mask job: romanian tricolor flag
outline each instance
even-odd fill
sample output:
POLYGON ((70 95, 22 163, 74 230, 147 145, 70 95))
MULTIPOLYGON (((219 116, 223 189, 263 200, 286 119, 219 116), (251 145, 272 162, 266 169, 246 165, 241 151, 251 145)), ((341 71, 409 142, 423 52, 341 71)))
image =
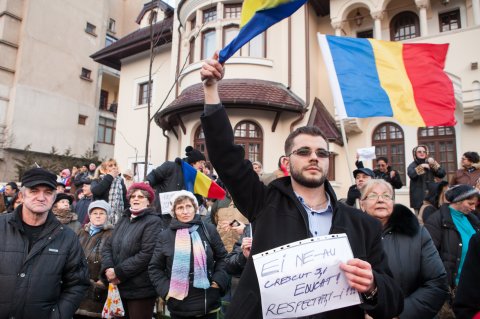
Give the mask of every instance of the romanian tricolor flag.
POLYGON ((419 127, 432 126, 453 126, 456 122, 454 117, 455 105, 454 92, 452 82, 444 71, 445 60, 449 44, 414 44, 367 39, 330 36, 318 34, 319 40, 329 77, 335 105, 340 118, 352 117, 363 118, 380 116, 393 117, 402 124, 419 127))
POLYGON ((231 56, 245 44, 276 23, 291 15, 299 9, 307 0, 244 0, 242 8, 240 30, 237 36, 224 48, 220 51, 219 58, 219 62, 222 63, 229 59, 231 56))
POLYGON ((201 172, 197 170, 189 164, 182 160, 182 167, 184 179, 185 189, 195 194, 198 194, 204 197, 208 198, 223 199, 225 196, 225 190, 220 187, 215 181, 211 180, 208 176, 201 172))

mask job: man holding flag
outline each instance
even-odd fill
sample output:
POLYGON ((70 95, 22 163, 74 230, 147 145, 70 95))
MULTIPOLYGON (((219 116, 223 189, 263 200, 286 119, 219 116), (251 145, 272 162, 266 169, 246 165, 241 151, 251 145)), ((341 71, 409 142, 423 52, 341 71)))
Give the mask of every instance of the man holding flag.
MULTIPOLYGON (((184 190, 189 191, 202 197, 209 198, 223 199, 225 195, 225 191, 221 187, 202 172, 205 165, 206 158, 200 151, 195 149, 191 146, 187 146, 185 150, 187 156, 184 160, 177 158, 173 161, 166 161, 147 175, 146 182, 150 184, 156 191, 154 205, 157 211, 163 213, 161 207, 161 199, 162 193, 184 190)), ((168 226, 171 218, 170 214, 167 212, 161 216, 168 226)))
MULTIPOLYGON (((314 316, 313 318, 364 318, 365 311, 374 318, 393 318, 403 310, 403 296, 401 290, 393 280, 381 243, 381 224, 366 214, 337 202, 335 194, 326 177, 328 170, 328 144, 316 127, 302 127, 291 133, 285 143, 286 157, 282 160, 292 176, 280 178, 266 186, 260 181, 250 162, 244 159, 244 150, 235 144, 232 128, 218 94, 218 82, 223 78, 224 70, 216 54, 214 59, 207 60, 201 69, 201 77, 204 82, 205 110, 201 118, 207 147, 213 165, 231 193, 237 208, 254 224, 252 255, 286 244, 310 237, 346 232, 355 258, 341 264, 340 268, 344 273, 350 286, 361 294, 364 302, 360 305, 337 309, 314 316)), ((235 295, 227 313, 227 318, 262 318, 262 312, 260 290, 252 259, 249 258, 235 295)))

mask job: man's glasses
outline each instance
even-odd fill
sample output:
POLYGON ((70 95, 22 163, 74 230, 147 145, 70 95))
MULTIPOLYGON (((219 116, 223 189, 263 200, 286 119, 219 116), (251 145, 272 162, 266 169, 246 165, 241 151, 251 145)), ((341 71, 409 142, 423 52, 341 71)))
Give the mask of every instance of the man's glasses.
POLYGON ((391 195, 387 194, 380 194, 372 193, 368 195, 363 199, 365 200, 369 200, 378 201, 380 197, 383 201, 392 201, 393 199, 393 197, 391 195))
POLYGON ((292 152, 286 156, 290 157, 293 153, 294 154, 301 157, 307 157, 311 156, 312 152, 315 152, 316 156, 319 158, 327 158, 329 157, 331 153, 328 151, 324 149, 318 149, 314 151, 313 151, 309 148, 305 147, 292 151, 292 152))

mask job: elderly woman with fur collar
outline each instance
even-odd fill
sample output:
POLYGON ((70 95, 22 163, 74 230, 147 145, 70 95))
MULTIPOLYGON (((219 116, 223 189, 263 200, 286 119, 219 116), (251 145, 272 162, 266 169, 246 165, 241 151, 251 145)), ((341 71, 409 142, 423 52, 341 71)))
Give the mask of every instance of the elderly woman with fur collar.
POLYGON ((107 288, 101 280, 100 272, 101 268, 101 252, 107 239, 111 236, 113 227, 107 220, 107 216, 111 213, 111 207, 105 200, 99 200, 91 203, 88 208, 88 215, 91 221, 85 227, 78 232, 79 240, 85 254, 89 270, 90 281, 90 285, 89 289, 76 313, 75 318, 94 317, 101 318, 102 311, 107 295, 107 288))
POLYGON ((420 318, 425 319, 434 318, 448 296, 448 292, 445 269, 430 236, 424 227, 419 225, 417 218, 407 207, 398 204, 394 205, 392 186, 386 181, 379 179, 372 179, 362 188, 361 207, 365 212, 379 220, 383 224, 382 241, 384 250, 388 258, 388 262, 394 278, 401 287, 405 297, 404 309, 399 318, 403 319, 412 318, 420 318))

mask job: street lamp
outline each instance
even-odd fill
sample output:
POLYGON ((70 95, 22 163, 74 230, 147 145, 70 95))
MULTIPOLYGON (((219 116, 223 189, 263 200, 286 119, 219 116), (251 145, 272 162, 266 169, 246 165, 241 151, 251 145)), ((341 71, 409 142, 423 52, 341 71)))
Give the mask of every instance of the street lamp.
MULTIPOLYGON (((360 13, 358 8, 354 18, 355 22, 358 27, 362 25, 364 17, 360 14, 360 13)), ((449 1, 447 0, 442 0, 445 1, 449 1)))

